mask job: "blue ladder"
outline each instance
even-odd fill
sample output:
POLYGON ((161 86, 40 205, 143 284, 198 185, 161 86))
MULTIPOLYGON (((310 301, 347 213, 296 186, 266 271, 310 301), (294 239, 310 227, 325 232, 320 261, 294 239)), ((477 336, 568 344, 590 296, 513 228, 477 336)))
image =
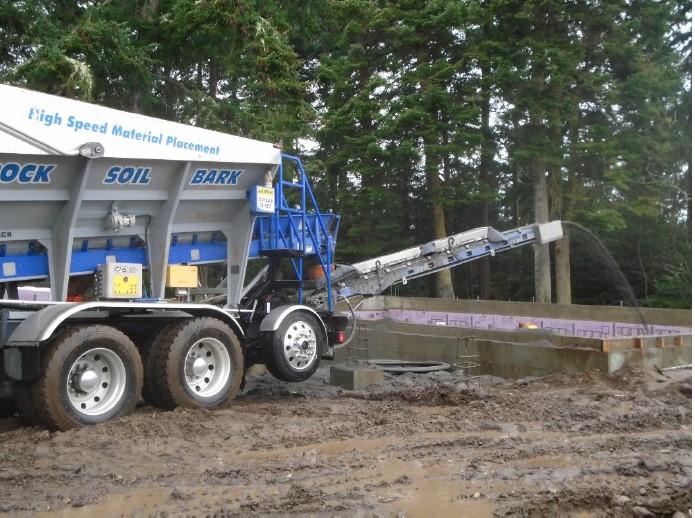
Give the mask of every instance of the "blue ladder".
POLYGON ((281 162, 278 172, 278 180, 275 186, 276 209, 273 215, 258 217, 255 235, 258 245, 258 251, 253 250, 252 255, 266 256, 270 258, 290 258, 298 286, 299 304, 303 303, 304 260, 309 256, 320 265, 326 278, 328 298, 328 311, 333 312, 333 302, 331 294, 331 268, 338 229, 340 217, 334 214, 321 214, 307 176, 299 158, 283 154, 282 159, 293 164, 299 174, 299 181, 285 180, 285 168, 281 162), (292 193, 300 199, 294 202, 292 193))

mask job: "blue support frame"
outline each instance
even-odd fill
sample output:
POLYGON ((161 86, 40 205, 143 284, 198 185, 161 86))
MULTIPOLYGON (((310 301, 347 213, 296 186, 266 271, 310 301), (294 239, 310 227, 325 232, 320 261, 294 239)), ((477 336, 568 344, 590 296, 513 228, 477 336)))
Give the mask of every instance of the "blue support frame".
MULTIPOLYGON (((299 158, 290 155, 282 154, 283 161, 289 162, 295 166, 299 175, 298 181, 286 181, 284 163, 280 164, 275 190, 276 208, 274 215, 258 217, 255 233, 258 237, 258 249, 251 252, 274 257, 289 257, 297 282, 304 278, 305 258, 311 257, 318 261, 326 278, 328 297, 328 311, 333 312, 333 302, 331 288, 331 267, 340 217, 333 214, 321 214, 307 176, 299 158), (288 196, 291 191, 299 192, 299 207, 288 204, 288 196)), ((298 294, 300 304, 303 303, 303 288, 299 281, 298 294)))
MULTIPOLYGON (((112 258, 117 262, 142 264, 144 268, 148 268, 147 252, 145 248, 127 247, 114 247, 108 245, 102 249, 88 249, 83 243, 82 248, 72 251, 70 270, 71 275, 80 274, 86 274, 95 272, 98 266, 107 262, 107 257, 112 258)), ((20 254, 0 256, 0 282, 6 281, 38 279, 49 277, 48 259, 45 253, 31 255, 24 255, 20 254), (16 275, 5 275, 1 272, 15 269, 16 275)), ((183 264, 201 264, 221 262, 226 261, 226 242, 212 241, 204 243, 198 240, 195 244, 171 244, 168 263, 172 265, 183 264), (191 259, 194 249, 198 259, 191 259)))

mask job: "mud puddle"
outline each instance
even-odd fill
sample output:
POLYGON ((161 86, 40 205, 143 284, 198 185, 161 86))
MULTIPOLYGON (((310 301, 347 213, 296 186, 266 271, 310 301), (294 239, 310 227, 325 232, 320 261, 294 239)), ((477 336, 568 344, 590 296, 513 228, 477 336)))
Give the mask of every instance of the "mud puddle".
POLYGON ((101 425, 57 434, 24 426, 14 418, 0 419, 0 517, 122 516, 126 517, 329 516, 650 516, 688 516, 692 507, 692 396, 690 371, 667 376, 648 371, 632 371, 609 376, 596 372, 515 381, 487 380, 480 391, 467 392, 457 374, 444 372, 421 375, 388 376, 384 384, 354 393, 328 386, 327 368, 307 382, 288 386, 262 374, 252 378, 232 409, 213 413, 179 410, 167 413, 144 405, 131 416, 101 425))

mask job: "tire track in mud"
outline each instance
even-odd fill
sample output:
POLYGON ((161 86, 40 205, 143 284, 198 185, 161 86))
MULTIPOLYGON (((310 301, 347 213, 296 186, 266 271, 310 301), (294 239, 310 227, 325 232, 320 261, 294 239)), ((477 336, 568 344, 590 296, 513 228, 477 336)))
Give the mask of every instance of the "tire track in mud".
POLYGON ((389 378, 384 385, 361 392, 341 392, 319 380, 289 386, 261 376, 231 409, 215 412, 180 410, 165 412, 144 405, 131 416, 93 427, 50 434, 42 429, 23 427, 13 420, 0 421, 0 516, 231 516, 237 514, 288 514, 326 516, 432 516, 577 515, 583 513, 630 517, 641 510, 668 516, 691 509, 692 420, 691 401, 684 387, 690 380, 669 379, 657 384, 645 373, 614 377, 593 373, 559 376, 521 382, 503 382, 475 394, 461 389, 460 380, 450 372, 416 378, 389 378))

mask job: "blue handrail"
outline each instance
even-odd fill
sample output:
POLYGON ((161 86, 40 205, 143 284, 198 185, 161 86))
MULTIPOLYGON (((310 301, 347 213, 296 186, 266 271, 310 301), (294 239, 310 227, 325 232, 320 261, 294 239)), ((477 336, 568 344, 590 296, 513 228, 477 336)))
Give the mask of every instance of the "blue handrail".
MULTIPOLYGON (((334 237, 328 229, 326 222, 329 217, 338 217, 333 215, 321 214, 307 175, 298 157, 282 154, 283 160, 293 163, 296 167, 300 177, 298 182, 285 180, 283 163, 281 163, 278 172, 278 180, 275 185, 276 193, 276 211, 270 218, 267 243, 264 238, 266 228, 263 221, 259 221, 259 236, 265 250, 286 250, 289 256, 294 252, 299 252, 299 257, 290 259, 294 272, 298 280, 302 281, 304 273, 304 258, 308 255, 316 255, 326 278, 328 295, 327 299, 328 311, 333 311, 333 301, 331 291, 331 266, 333 262, 334 237), (288 203, 286 194, 290 188, 299 190, 299 207, 292 207, 288 203)), ((299 302, 303 304, 303 288, 300 281, 298 292, 299 302)))

